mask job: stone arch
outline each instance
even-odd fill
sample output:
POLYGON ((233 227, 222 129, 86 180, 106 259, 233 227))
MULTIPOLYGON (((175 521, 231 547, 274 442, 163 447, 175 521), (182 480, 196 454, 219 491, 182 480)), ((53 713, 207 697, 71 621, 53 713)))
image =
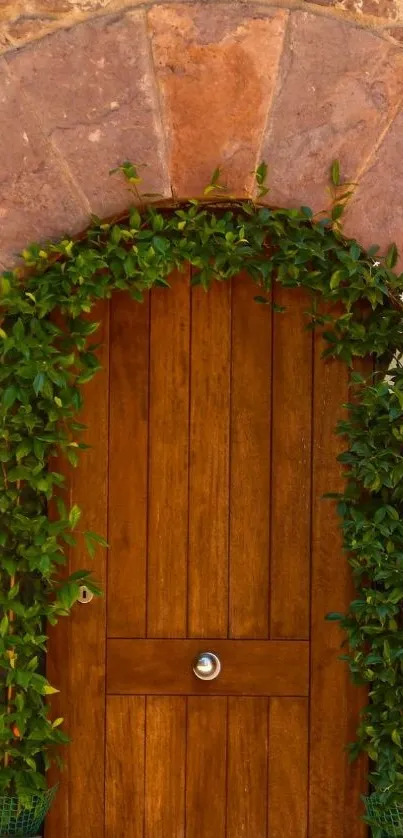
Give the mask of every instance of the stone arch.
POLYGON ((287 206, 306 204, 317 210, 326 207, 328 171, 332 160, 339 157, 344 177, 358 184, 348 206, 345 229, 366 244, 377 242, 384 247, 392 240, 403 246, 403 170, 402 141, 403 53, 399 41, 399 0, 388 1, 386 12, 381 0, 302 2, 205 2, 163 2, 133 3, 86 0, 32 0, 32 17, 17 4, 5 5, 0 26, 0 265, 12 265, 17 252, 32 240, 44 240, 85 229, 92 212, 103 217, 123 212, 133 199, 121 179, 109 177, 109 170, 126 159, 144 164, 144 189, 162 196, 184 198, 200 194, 216 165, 222 165, 229 191, 237 197, 253 194, 253 169, 263 159, 269 164, 270 203, 287 206))

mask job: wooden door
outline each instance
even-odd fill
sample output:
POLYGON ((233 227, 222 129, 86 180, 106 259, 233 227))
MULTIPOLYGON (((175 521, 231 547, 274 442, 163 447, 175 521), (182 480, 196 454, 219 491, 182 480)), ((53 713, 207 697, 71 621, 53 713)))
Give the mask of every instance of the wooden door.
MULTIPOLYGON (((103 373, 87 387, 85 416, 93 449, 83 457, 80 470, 68 477, 73 498, 84 507, 87 527, 108 533, 109 553, 96 558, 95 572, 106 588, 105 599, 75 607, 72 620, 59 626, 52 639, 49 674, 62 687, 60 701, 72 739, 64 784, 47 826, 47 838, 341 838, 364 838, 359 796, 363 786, 363 765, 349 766, 344 746, 353 738, 360 695, 339 660, 340 629, 323 618, 329 610, 344 610, 352 591, 333 504, 321 499, 323 492, 339 489, 342 479, 335 459, 341 443, 332 431, 347 395, 347 371, 340 364, 321 361, 321 340, 305 329, 306 296, 298 290, 276 289, 276 302, 288 308, 282 315, 254 302, 255 287, 247 277, 216 285, 207 294, 200 288, 189 289, 189 274, 172 276, 172 289, 155 288, 141 306, 119 293, 101 308, 103 373), (223 668, 215 681, 199 681, 191 670, 196 656, 205 650, 217 654, 223 668)), ((83 558, 74 554, 71 567, 82 566, 83 558)))

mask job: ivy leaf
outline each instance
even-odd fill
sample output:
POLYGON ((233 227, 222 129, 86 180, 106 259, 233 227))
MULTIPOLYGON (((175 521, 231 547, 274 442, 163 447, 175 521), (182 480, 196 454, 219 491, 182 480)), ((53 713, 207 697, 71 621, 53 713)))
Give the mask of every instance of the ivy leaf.
POLYGON ((338 159, 334 160, 331 166, 331 180, 333 185, 335 186, 339 186, 340 182, 340 165, 338 159))
POLYGON ((339 287, 340 283, 345 279, 345 271, 340 269, 333 272, 329 283, 330 289, 333 290, 339 287))
POLYGON ((398 251, 395 243, 392 243, 387 252, 385 259, 385 263, 388 268, 393 269, 398 261, 398 251))
POLYGON ((69 513, 69 518, 68 518, 71 530, 74 530, 78 523, 80 519, 82 514, 81 510, 77 505, 73 505, 69 513))
POLYGON ((85 534, 89 539, 99 544, 104 548, 108 548, 108 542, 102 536, 95 532, 91 531, 86 531, 85 534))
POLYGON ((399 731, 396 729, 395 728, 392 732, 391 737, 393 742, 400 747, 401 747, 401 737, 399 731))
POLYGON ((337 221, 343 215, 345 208, 343 204, 336 204, 332 209, 331 213, 331 217, 333 221, 337 221))
POLYGON ((16 451, 16 455, 17 461, 21 461, 25 456, 31 452, 31 447, 32 445, 31 440, 27 439, 17 445, 16 451))
POLYGON ((9 620, 7 615, 5 614, 2 619, 0 623, 0 636, 3 637, 7 634, 9 626, 9 620))
POLYGON ((38 396, 43 389, 45 381, 45 375, 42 373, 37 373, 37 374, 34 379, 33 384, 33 388, 36 395, 38 396))
POLYGON ((59 693, 60 691, 49 684, 45 684, 43 688, 43 694, 46 695, 53 695, 59 693))

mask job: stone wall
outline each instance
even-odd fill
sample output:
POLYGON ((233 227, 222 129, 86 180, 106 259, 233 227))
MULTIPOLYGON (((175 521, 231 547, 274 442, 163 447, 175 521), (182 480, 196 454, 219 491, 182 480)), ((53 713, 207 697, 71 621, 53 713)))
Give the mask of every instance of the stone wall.
MULTIPOLYGON (((157 0, 83 0, 0 0, 0 52, 23 45, 61 28, 66 28, 95 16, 115 13, 127 9, 142 7, 149 8, 159 2, 157 0)), ((315 0, 278 0, 274 5, 287 8, 305 9, 317 14, 333 14, 338 17, 371 29, 397 42, 403 41, 403 0, 315 0)), ((232 0, 232 2, 248 6, 251 0, 232 0)), ((269 0, 260 0, 259 6, 263 8, 270 4, 269 0)), ((218 0, 201 0, 214 4, 218 0)))
POLYGON ((384 248, 393 240, 403 248, 403 46, 399 41, 399 20, 403 18, 403 0, 321 0, 317 2, 223 2, 216 0, 134 3, 127 9, 117 0, 0 0, 3 52, 0 56, 0 265, 9 265, 26 243, 78 232, 87 226, 91 213, 104 217, 123 212, 134 199, 121 178, 108 176, 109 170, 127 159, 144 165, 144 189, 168 199, 200 195, 216 166, 221 165, 231 193, 239 197, 254 194, 253 170, 263 158, 269 165, 269 202, 276 206, 310 205, 317 210, 326 207, 330 163, 338 157, 345 178, 357 184, 347 210, 345 230, 367 244, 378 243, 384 248), (47 27, 57 30, 44 35, 47 27))

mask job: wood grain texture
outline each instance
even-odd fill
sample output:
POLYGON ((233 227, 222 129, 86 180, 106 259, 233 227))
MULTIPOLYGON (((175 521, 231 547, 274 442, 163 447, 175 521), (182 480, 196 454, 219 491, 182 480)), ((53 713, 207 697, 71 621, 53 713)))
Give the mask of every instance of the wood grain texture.
POLYGON ((341 405, 348 400, 348 371, 344 364, 331 360, 324 361, 321 356, 324 346, 321 336, 317 333, 315 340, 314 389, 313 508, 311 632, 311 683, 310 692, 311 712, 310 735, 310 811, 309 838, 345 838, 344 823, 350 824, 357 819, 357 810, 347 813, 345 809, 345 788, 344 781, 346 764, 344 749, 348 741, 349 711, 348 703, 349 693, 346 668, 338 659, 343 636, 337 622, 325 622, 325 615, 332 611, 343 612, 350 600, 350 573, 342 548, 341 532, 334 502, 323 498, 323 493, 341 491, 344 484, 340 466, 335 459, 343 447, 343 441, 335 432, 336 421, 343 416, 341 405))
POLYGON ((267 836, 267 768, 268 746, 268 700, 264 698, 230 698, 228 711, 229 715, 228 732, 228 781, 227 804, 227 829, 226 838, 249 838, 249 836, 267 836))
POLYGON ((186 635, 187 605, 188 491, 189 384, 189 352, 190 300, 189 275, 185 274, 171 276, 172 289, 156 288, 151 292, 150 400, 149 509, 149 534, 147 600, 147 632, 149 637, 180 637, 186 635))
POLYGON ((144 819, 145 733, 145 697, 120 697, 114 696, 107 699, 106 753, 106 790, 105 813, 105 838, 143 838, 144 819))
POLYGON ((226 811, 225 807, 226 793, 227 753, 227 698, 223 697, 188 697, 186 802, 186 838, 226 838, 226 811))
POLYGON ((270 579, 270 638, 309 638, 310 543, 311 473, 312 368, 312 332, 306 331, 306 318, 304 314, 311 304, 308 295, 300 289, 275 287, 274 303, 286 307, 285 313, 275 313, 273 319, 273 396, 271 525, 272 533, 270 579))
POLYGON ((185 765, 186 743, 186 699, 181 697, 147 697, 146 706, 146 728, 147 732, 146 753, 146 779, 145 816, 144 838, 163 838, 167 836, 174 838, 185 838, 185 765))
POLYGON ((207 649, 204 640, 124 640, 112 639, 108 641, 107 688, 108 694, 131 694, 246 695, 307 695, 309 675, 308 668, 309 646, 305 641, 269 641, 219 640, 209 641, 207 649), (220 659, 222 667, 219 677, 212 681, 201 681, 193 674, 192 665, 198 654, 208 650, 215 652, 220 659))
POLYGON ((145 635, 146 617, 147 502, 148 474, 148 371, 149 349, 149 296, 141 306, 127 294, 117 293, 111 300, 110 388, 109 393, 110 407, 109 510, 109 541, 107 603, 108 615, 108 635, 118 637, 145 635))
POLYGON ((230 348, 231 332, 230 283, 215 283, 207 294, 200 286, 192 289, 191 406, 189 499, 189 596, 188 633, 190 637, 226 637, 228 633, 228 559, 229 459, 230 381, 230 348))
POLYGON ((268 637, 270 493, 271 359, 272 307, 257 304, 253 298, 257 293, 256 285, 245 275, 232 280, 232 332, 230 474, 230 563, 229 618, 230 638, 264 638, 268 637))
MULTIPOLYGON (((308 810, 308 700, 300 698, 280 699, 272 698, 269 702, 269 773, 268 796, 268 837, 273 838, 307 838, 308 810)), ((317 833, 312 833, 312 837, 317 833)))
MULTIPOLYGON (((71 742, 65 754, 68 768, 46 826, 47 838, 72 837, 91 838, 104 836, 105 698, 105 597, 98 597, 87 607, 76 604, 69 619, 61 622, 51 641, 48 672, 56 687, 68 688, 66 694, 61 695, 61 710, 71 742), (64 673, 60 684, 57 678, 63 667, 64 673)), ((91 318, 101 323, 95 338, 101 344, 98 355, 103 368, 84 388, 84 407, 79 419, 89 427, 82 439, 91 446, 82 456, 77 469, 62 468, 68 476, 65 498, 67 505, 77 504, 83 511, 80 527, 107 536, 108 397, 109 335, 109 307, 107 303, 99 303, 94 307, 91 318)), ((88 566, 104 590, 106 585, 106 551, 99 548, 91 561, 80 539, 76 548, 70 551, 69 572, 88 566)))

